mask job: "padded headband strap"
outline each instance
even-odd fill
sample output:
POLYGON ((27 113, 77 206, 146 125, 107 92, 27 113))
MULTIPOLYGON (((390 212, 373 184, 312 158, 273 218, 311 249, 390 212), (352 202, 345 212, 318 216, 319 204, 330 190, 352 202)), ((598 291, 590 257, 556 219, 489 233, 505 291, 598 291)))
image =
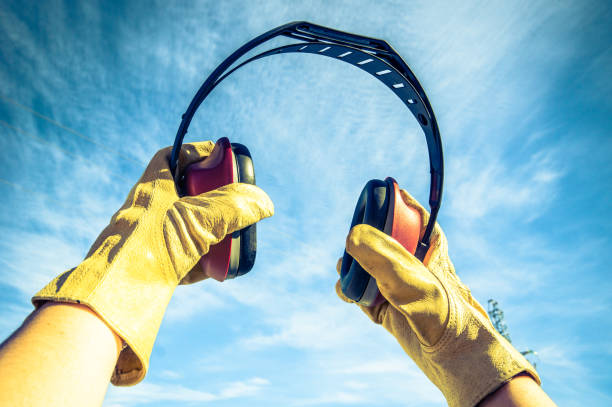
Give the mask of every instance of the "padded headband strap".
POLYGON ((440 134, 432 107, 422 87, 408 66, 391 46, 384 41, 343 32, 305 22, 295 22, 278 27, 259 36, 248 42, 233 53, 218 66, 199 89, 183 116, 175 139, 170 162, 170 166, 175 178, 180 149, 189 125, 198 107, 218 84, 236 70, 250 62, 267 56, 285 53, 308 53, 327 56, 349 63, 369 73, 388 87, 409 109, 424 131, 428 147, 431 177, 429 201, 431 215, 423 237, 417 248, 416 255, 419 259, 423 259, 429 246, 429 240, 441 202, 443 179, 443 155, 440 134), (275 48, 252 57, 231 68, 240 58, 254 48, 280 35, 303 41, 299 43, 275 48))

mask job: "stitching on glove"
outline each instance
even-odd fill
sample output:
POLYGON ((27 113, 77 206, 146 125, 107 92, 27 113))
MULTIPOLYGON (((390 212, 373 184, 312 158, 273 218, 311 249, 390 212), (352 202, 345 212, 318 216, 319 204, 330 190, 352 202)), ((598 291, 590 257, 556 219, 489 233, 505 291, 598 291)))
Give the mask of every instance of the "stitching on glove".
MULTIPOLYGON (((424 352, 429 353, 433 353, 441 349, 446 346, 448 342, 456 336, 454 327, 456 326, 458 318, 456 309, 457 309, 454 298, 454 296, 449 295, 449 294, 445 287, 443 286, 447 294, 449 310, 448 322, 447 323, 443 334, 436 344, 432 345, 425 345, 421 343, 422 348, 424 352)), ((463 326, 461 333, 465 328, 463 326)))

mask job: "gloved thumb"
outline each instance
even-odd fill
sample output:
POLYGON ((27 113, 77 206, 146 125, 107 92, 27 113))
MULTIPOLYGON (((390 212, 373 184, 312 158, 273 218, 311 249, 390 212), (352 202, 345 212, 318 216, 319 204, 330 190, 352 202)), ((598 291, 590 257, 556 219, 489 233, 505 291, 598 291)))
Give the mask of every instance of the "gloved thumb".
POLYGON ((164 227, 164 234, 166 238, 168 249, 172 253, 172 247, 180 247, 188 256, 176 256, 174 260, 185 264, 175 264, 175 269, 179 275, 179 280, 192 268, 199 259, 209 251, 209 247, 220 242, 225 236, 273 215, 274 211, 274 205, 266 193, 257 186, 243 183, 233 183, 199 195, 183 197, 175 203, 168 211, 164 227))
POLYGON ((442 334, 445 323, 449 313, 447 296, 444 288, 436 276, 432 273, 415 257, 410 253, 397 241, 385 233, 365 224, 360 224, 352 228, 347 238, 346 245, 347 252, 376 280, 381 293, 393 307, 400 311, 407 319, 413 330, 425 345, 435 344, 442 334))

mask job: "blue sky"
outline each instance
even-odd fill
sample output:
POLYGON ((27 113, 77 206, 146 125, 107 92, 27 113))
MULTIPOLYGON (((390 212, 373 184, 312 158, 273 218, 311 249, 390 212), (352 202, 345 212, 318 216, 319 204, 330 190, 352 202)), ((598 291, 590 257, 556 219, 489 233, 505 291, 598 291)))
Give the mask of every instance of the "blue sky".
MULTIPOLYGON (((182 114, 201 82, 233 50, 258 34, 289 21, 305 20, 347 31, 385 39, 406 59, 428 93, 441 129, 446 165, 445 193, 439 219, 449 239, 450 253, 459 274, 482 304, 494 297, 504 310, 514 345, 537 350, 544 388, 560 406, 608 406, 612 404, 611 240, 612 160, 612 7, 606 1, 318 1, 132 2, 6 1, 0 7, 0 263, 0 335, 6 337, 32 309, 28 299, 52 277, 78 263, 116 210, 154 152, 172 142, 182 114)), ((353 66, 313 55, 283 55, 255 62, 233 75, 209 96, 193 122, 187 141, 215 139, 225 135, 248 146, 254 158, 258 183, 275 201, 276 215, 258 225, 259 252, 255 269, 245 277, 221 284, 211 281, 178 289, 169 307, 151 358, 151 369, 145 381, 134 388, 111 388, 104 406, 271 405, 443 406, 442 396, 383 329, 334 295, 335 263, 342 250, 356 198, 367 180, 391 175, 423 203, 428 197, 428 167, 424 137, 412 116, 387 88, 353 66)))

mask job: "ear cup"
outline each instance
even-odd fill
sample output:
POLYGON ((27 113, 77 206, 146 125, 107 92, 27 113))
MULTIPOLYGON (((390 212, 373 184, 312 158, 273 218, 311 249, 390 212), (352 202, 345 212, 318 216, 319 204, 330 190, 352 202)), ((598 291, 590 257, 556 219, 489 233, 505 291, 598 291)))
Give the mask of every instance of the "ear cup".
MULTIPOLYGON (((387 177, 385 181, 375 180, 369 181, 364 188, 357 203, 350 228, 358 224, 367 224, 380 230, 397 240, 405 249, 414 254, 419 241, 422 225, 421 215, 416 209, 406 205, 401 196, 397 182, 393 178, 387 177)), ((341 267, 341 281, 343 293, 349 298, 364 306, 375 306, 383 302, 384 298, 380 293, 375 279, 370 275, 345 251, 341 267)))
MULTIPOLYGON (((372 179, 366 184, 361 193, 356 206, 351 224, 351 228, 358 224, 367 224, 380 230, 384 231, 388 211, 391 199, 388 182, 376 179, 372 179)), ((342 262, 341 269, 341 284, 343 293, 349 298, 363 305, 369 306, 374 304, 377 300, 381 301, 378 297, 382 297, 378 291, 375 280, 345 251, 342 262)))
MULTIPOLYGON (((242 144, 231 144, 227 138, 223 137, 218 140, 209 157, 199 162, 189 165, 184 172, 184 189, 189 196, 197 195, 234 182, 241 182, 255 185, 254 167, 249 150, 242 144)), ((198 273, 215 279, 219 281, 245 274, 254 266, 256 247, 256 230, 254 224, 242 230, 234 232, 231 236, 227 236, 218 244, 211 246, 208 253, 200 259, 198 273)), ((199 277, 196 281, 204 277, 199 277)))
MULTIPOLYGON (((236 267, 230 267, 226 279, 234 278, 248 273, 254 265, 257 247, 256 232, 256 223, 239 231, 240 240, 239 255, 239 260, 236 267)), ((253 162, 249 151, 247 147, 238 143, 231 143, 238 172, 238 182, 256 185, 253 162)))

